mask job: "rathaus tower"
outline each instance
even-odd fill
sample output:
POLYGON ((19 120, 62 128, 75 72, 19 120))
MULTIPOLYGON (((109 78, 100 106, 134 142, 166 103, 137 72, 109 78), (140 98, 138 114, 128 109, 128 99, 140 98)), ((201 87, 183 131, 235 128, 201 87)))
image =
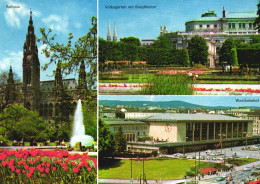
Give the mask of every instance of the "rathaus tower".
POLYGON ((30 11, 30 17, 28 29, 26 36, 26 40, 23 47, 23 83, 24 107, 31 110, 38 110, 39 106, 40 92, 40 64, 38 56, 38 49, 36 43, 36 37, 35 37, 33 24, 32 17, 32 11, 30 11))

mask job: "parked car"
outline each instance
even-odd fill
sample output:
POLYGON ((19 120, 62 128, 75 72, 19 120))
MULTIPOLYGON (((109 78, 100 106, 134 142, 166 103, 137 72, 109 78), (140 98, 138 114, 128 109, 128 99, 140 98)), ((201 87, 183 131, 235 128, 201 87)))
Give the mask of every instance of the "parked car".
POLYGON ((189 159, 193 159, 195 157, 193 155, 189 155, 185 158, 189 159))
POLYGON ((224 178, 226 177, 220 176, 219 177, 218 176, 216 180, 218 181, 222 181, 226 179, 224 178))
POLYGON ((183 154, 179 153, 176 153, 174 154, 173 155, 173 156, 178 157, 183 154))
POLYGON ((250 167, 247 167, 243 168, 243 171, 250 171, 252 169, 250 167))
POLYGON ((233 158, 238 158, 240 157, 236 154, 232 155, 233 158))
POLYGON ((216 156, 216 154, 212 152, 213 153, 208 154, 211 156, 216 156))
POLYGON ((255 169, 260 170, 260 165, 259 165, 255 167, 255 169))
POLYGON ((203 156, 196 156, 196 159, 199 160, 205 160, 205 157, 203 156))
POLYGON ((221 152, 215 152, 215 154, 216 156, 223 155, 225 154, 221 152))
POLYGON ((210 155, 212 152, 212 150, 208 150, 207 149, 206 154, 210 155))

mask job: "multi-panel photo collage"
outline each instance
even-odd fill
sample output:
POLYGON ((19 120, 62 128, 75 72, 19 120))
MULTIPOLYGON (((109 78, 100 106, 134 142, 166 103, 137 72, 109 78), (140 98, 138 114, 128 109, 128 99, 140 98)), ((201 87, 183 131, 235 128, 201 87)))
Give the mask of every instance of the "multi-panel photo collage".
POLYGON ((0 137, 0 183, 9 184, 149 184, 260 184, 260 0, 217 0, 161 0, 74 0, 38 1, 2 0, 0 4, 0 137))

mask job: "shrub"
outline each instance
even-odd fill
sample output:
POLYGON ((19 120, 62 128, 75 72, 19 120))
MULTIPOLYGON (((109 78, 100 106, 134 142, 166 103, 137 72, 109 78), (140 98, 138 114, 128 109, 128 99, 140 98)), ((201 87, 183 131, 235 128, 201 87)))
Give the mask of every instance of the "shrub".
POLYGON ((155 75, 155 76, 148 79, 149 86, 143 88, 141 93, 143 94, 156 95, 191 95, 193 94, 193 90, 191 86, 192 82, 191 77, 181 74, 179 75, 155 75))

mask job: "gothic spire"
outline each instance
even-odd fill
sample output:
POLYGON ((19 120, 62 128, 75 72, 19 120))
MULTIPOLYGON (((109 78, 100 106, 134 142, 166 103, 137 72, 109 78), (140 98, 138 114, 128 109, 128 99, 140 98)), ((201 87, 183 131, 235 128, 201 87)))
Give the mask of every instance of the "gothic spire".
POLYGON ((57 66, 55 74, 55 89, 57 90, 61 90, 63 87, 62 77, 61 70, 61 61, 59 60, 57 64, 57 66))
POLYGON ((12 68, 11 64, 10 67, 9 72, 8 83, 8 84, 12 83, 13 85, 14 82, 12 68))
POLYGON ((108 28, 107 37, 107 41, 111 41, 111 37, 110 28, 110 24, 108 20, 108 28))
POLYGON ((32 17, 32 12, 30 9, 30 16, 28 28, 26 36, 26 40, 24 44, 24 52, 30 52, 31 54, 34 53, 38 53, 38 49, 37 49, 35 37, 34 30, 33 22, 32 17))
POLYGON ((114 27, 113 40, 115 42, 117 42, 117 38, 116 29, 115 21, 114 23, 114 27))

